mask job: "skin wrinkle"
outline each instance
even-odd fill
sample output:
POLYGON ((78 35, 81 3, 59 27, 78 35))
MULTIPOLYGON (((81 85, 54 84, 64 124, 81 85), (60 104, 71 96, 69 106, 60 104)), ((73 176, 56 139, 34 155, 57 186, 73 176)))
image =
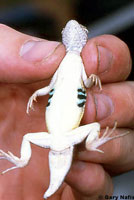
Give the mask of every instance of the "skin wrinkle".
MULTIPOLYGON (((60 62, 59 64, 59 60, 57 60, 54 58, 54 54, 55 55, 57 54, 57 50, 61 48, 64 48, 65 51, 65 49, 62 43, 60 43, 48 56, 44 58, 40 61, 35 61, 33 62, 35 67, 40 68, 42 66, 44 67, 45 64, 50 65, 50 63, 54 62, 53 61, 53 59, 56 67, 52 73, 53 74, 49 74, 50 75, 46 77, 48 78, 45 78, 43 77, 37 80, 33 80, 33 84, 35 82, 39 82, 45 80, 45 81, 49 79, 51 79, 51 78, 56 71, 59 66, 60 62)), ((47 69, 46 70, 45 75, 46 73, 47 75, 50 70, 50 66, 49 66, 45 68, 47 69)), ((65 52, 61 57, 60 63, 61 62, 65 55, 65 52)), ((27 83, 29 82, 24 82, 27 83)))
POLYGON ((111 97, 104 92, 102 93, 94 93, 96 104, 97 120, 101 122, 102 121, 110 117, 114 112, 114 104, 111 97))
POLYGON ((98 88, 94 87, 92 88, 94 89, 89 89, 87 97, 87 101, 85 111, 84 118, 83 116, 82 122, 87 123, 97 121, 102 122, 106 120, 111 117, 114 112, 114 102, 113 102, 111 97, 108 96, 110 95, 106 93, 105 90, 100 91, 98 88), (88 115, 88 121, 85 121, 85 115, 88 115), (103 108, 104 104, 106 109, 103 109, 105 110, 99 108, 103 108), (91 111, 93 113, 91 117, 90 115, 91 111), (105 103, 105 99, 108 100, 108 104, 107 101, 105 103), (104 97, 104 102, 103 99, 103 95, 104 97), (99 99, 99 95, 101 95, 100 97, 99 99))
MULTIPOLYGON (((115 82, 125 80, 125 78, 127 78, 130 72, 131 67, 126 65, 128 65, 128 60, 132 59, 130 57, 130 56, 127 45, 124 45, 124 42, 118 39, 114 36, 110 35, 104 35, 94 38, 90 39, 87 46, 88 46, 86 50, 83 51, 88 55, 88 52, 92 52, 91 53, 91 60, 86 60, 88 61, 84 63, 86 64, 91 63, 90 66, 91 69, 87 70, 88 71, 90 70, 96 74, 96 65, 93 67, 95 67, 93 71, 92 53, 95 52, 93 43, 96 42, 96 44, 101 46, 107 49, 112 52, 113 57, 112 61, 113 59, 112 67, 110 67, 108 72, 100 75, 102 82, 108 83, 109 82, 115 82), (113 41, 114 42, 110 43, 112 39, 113 41), (122 49, 122 51, 118 51, 121 49, 122 49), (120 65, 119 69, 118 66, 118 65, 120 65), (115 73, 115 76, 112 75, 115 73), (122 70, 123 68, 124 70, 124 71, 122 70), (107 42, 106 40, 107 38, 107 42), (88 50, 89 48, 89 51, 88 50), (129 59, 126 59, 127 58, 129 59)), ((97 55, 97 52, 96 53, 97 55)))
MULTIPOLYGON (((97 72, 99 71, 100 61, 100 53, 98 47, 100 45, 96 44, 97 54, 97 72)), ((98 74, 99 73, 97 73, 97 74, 98 74)))
MULTIPOLYGON (((107 70, 103 71, 104 72, 100 72, 97 74, 102 75, 106 73, 110 70, 111 67, 113 62, 113 54, 111 54, 112 56, 112 58, 107 60, 109 60, 109 61, 107 65, 108 65, 107 70)), ((98 57, 98 64, 97 71, 99 71, 100 63, 101 55, 98 47, 100 46, 101 47, 107 49, 107 48, 102 45, 97 44, 96 47, 97 47, 98 57)), ((109 51, 110 51, 110 50, 109 49, 109 51)))
MULTIPOLYGON (((56 46, 56 47, 52 52, 48 54, 49 55, 42 60, 43 65, 48 58, 49 60, 49 57, 53 55, 56 51, 59 47, 60 49, 60 46, 64 46, 61 42, 60 44, 56 46)), ((61 58, 63 59, 65 57, 61 58)), ((62 62, 62 59, 61 61, 62 62)), ((55 73, 55 72, 54 71, 54 73, 55 73)))
MULTIPOLYGON (((121 151, 123 148, 124 156, 123 156, 122 155, 122 159, 123 161, 123 157, 126 157, 126 161, 125 159, 126 163, 126 165, 129 161, 129 157, 128 159, 127 155, 133 155, 133 150, 132 145, 133 147, 132 143, 133 145, 133 140, 131 139, 132 140, 128 139, 128 137, 124 140, 126 141, 122 140, 122 144, 121 151), (124 150, 123 147, 126 145, 127 147, 129 147, 124 150)), ((133 134, 132 130, 129 130, 129 134, 133 134)), ((128 136, 131 137, 131 135, 128 136)))
POLYGON ((88 89, 87 92, 87 101, 86 103, 84 115, 82 119, 81 124, 91 123, 95 121, 96 119, 96 113, 97 115, 96 111, 96 107, 94 101, 94 97, 92 89, 88 89), (87 118, 86 116, 90 116, 88 118, 88 122, 86 118, 87 118))
POLYGON ((98 106, 96 98, 93 92, 92 94, 95 107, 95 121, 97 121, 97 114, 98 106))
POLYGON ((97 74, 98 68, 98 55, 97 51, 96 42, 92 41, 94 42, 91 43, 92 38, 90 41, 89 39, 87 43, 84 47, 81 54, 82 58, 85 68, 85 69, 87 76, 91 75, 92 74, 97 74), (86 59, 85 57, 86 54, 86 59), (89 64, 90 61, 90 66, 89 64), (88 48, 85 48, 86 47, 88 48))
POLYGON ((96 42, 95 45, 97 53, 97 61, 96 65, 97 65, 96 69, 97 73, 98 74, 100 63, 100 57, 98 48, 98 44, 96 42))
MULTIPOLYGON (((103 90, 103 94, 111 98, 113 103, 113 107, 114 109, 110 115, 105 119, 101 120, 101 124, 105 125, 105 121, 107 120, 111 128, 112 125, 113 127, 113 123, 111 123, 110 124, 111 118, 113 122, 113 116, 114 118, 114 122, 115 120, 119 121, 119 118, 121 116, 122 116, 120 112, 117 116, 116 112, 118 113, 121 108, 123 108, 123 103, 129 109, 133 108, 133 87, 131 88, 132 87, 128 84, 132 84, 130 82, 128 83, 126 82, 128 86, 124 85, 126 93, 125 98, 123 98, 122 90, 121 92, 120 87, 123 88, 123 83, 118 83, 117 88, 117 90, 115 87, 115 84, 111 84, 108 86, 105 85, 103 90), (118 97, 114 92, 115 88, 117 91, 119 91, 120 100, 119 102, 118 97), (121 102, 121 99, 122 97, 123 99, 121 102), (129 102, 129 103, 126 102, 130 101, 129 102), (119 106, 120 104, 120 108, 119 106), (119 114, 119 117, 118 116, 119 114)), ((133 124, 134 117, 134 113, 130 111, 129 118, 127 118, 127 126, 131 128, 132 128, 133 124)), ((121 124, 126 122, 125 121, 124 116, 122 119, 121 117, 120 123, 117 124, 121 124)), ((123 115, 125 115, 126 112, 125 109, 123 109, 124 113, 123 115)), ((126 127, 126 124, 125 125, 126 127)))
MULTIPOLYGON (((108 116, 106 115, 107 116, 103 119, 101 119, 99 120, 98 111, 99 113, 99 107, 97 99, 98 98, 94 95, 102 95, 106 96, 106 97, 111 99, 108 94, 107 94, 104 92, 99 90, 95 87, 91 90, 89 90, 89 94, 91 95, 92 99, 91 98, 87 100, 88 104, 87 102, 88 105, 86 109, 84 110, 88 113, 85 114, 88 114, 90 108, 89 103, 91 100, 92 102, 92 104, 94 108, 90 109, 93 110, 94 116, 93 114, 93 119, 91 120, 95 121, 101 121, 105 120, 109 117, 111 116, 114 111, 114 105, 113 105, 112 106, 112 111, 109 116, 109 111, 110 113, 109 109, 111 108, 108 108, 108 116)), ((89 119, 88 122, 89 124, 89 119)), ((112 101, 112 105, 113 103, 112 101)), ((85 117, 84 118, 85 120, 85 117)))
MULTIPOLYGON (((134 92, 133 94, 134 89, 134 85, 130 83, 132 82, 129 81, 127 82, 128 86, 128 91, 127 89, 128 92, 127 93, 129 101, 129 104, 132 106, 129 106, 133 108, 134 106, 133 107, 134 101, 133 103, 134 92)), ((134 130, 134 122, 133 124, 134 118, 134 112, 132 112, 133 114, 132 119, 130 123, 132 130, 134 130)))
MULTIPOLYGON (((94 42, 97 52, 97 60, 96 65, 97 63, 96 67, 97 65, 96 69, 97 73, 99 71, 100 61, 100 56, 101 58, 100 53, 98 47, 99 46, 103 47, 104 49, 105 47, 101 45, 98 44, 100 43, 95 42, 97 43, 94 42)), ((90 90, 90 94, 92 95, 93 102, 94 100, 95 110, 95 118, 94 118, 96 122, 97 120, 97 116, 98 104, 95 96, 90 90)), ((108 72, 110 67, 108 67, 108 69, 103 72, 102 72, 98 74, 103 74, 108 72)), ((112 56, 112 61, 113 59, 113 54, 112 56)), ((111 64, 110 65, 111 67, 111 64)))
MULTIPOLYGON (((50 72, 54 73, 53 72, 57 67, 61 60, 64 56, 62 52, 66 53, 63 51, 63 47, 56 48, 54 53, 48 57, 51 59, 47 59, 46 63, 43 66, 43 61, 40 65, 39 64, 37 70, 36 68, 36 64, 27 62, 21 58, 19 54, 21 46, 27 41, 32 39, 36 41, 37 39, 39 42, 39 39, 19 33, 5 26, 4 27, 9 33, 9 38, 7 37, 7 33, 6 35, 1 33, 1 29, 0 31, 2 43, 1 45, 1 49, 3 48, 3 51, 1 50, 1 78, 2 76, 1 80, 6 82, 6 80, 7 78, 11 79, 7 81, 14 82, 23 82, 27 83, 28 81, 30 82, 35 79, 37 79, 36 80, 40 78, 40 80, 42 75, 42 78, 44 73, 40 74, 41 68, 43 67, 45 72, 45 78, 47 75, 51 76, 50 72), (20 71, 18 70, 16 70, 15 74, 14 72, 16 67, 18 69, 17 63, 18 64, 19 62, 19 67, 20 71), (9 45, 8 51, 7 52, 5 46, 8 45, 9 45), (53 67, 50 69, 50 65, 52 65, 53 63, 54 61, 54 63, 53 67), (3 66, 2 68, 2 64, 4 61, 5 68, 3 66), (4 70, 7 69, 9 68, 11 69, 6 71, 4 70), (12 40, 8 40, 11 36, 12 40), (10 57, 7 61, 6 57, 10 57), (23 72, 27 71, 27 73, 23 74, 25 73, 23 72), (12 77, 12 73, 14 73, 14 75, 12 77), (16 45, 12 45, 15 43, 16 43, 16 45), (59 55, 60 51, 62 53, 59 55), (17 38, 14 36, 17 35, 17 38), (24 74, 24 76, 25 77, 21 76, 24 74), (10 56, 12 55, 13 53, 13 56, 10 56), (11 62, 8 61, 11 60, 11 62), (40 71, 38 71, 39 68, 40 71), (28 78, 31 77, 31 79, 28 78), (33 71, 32 69, 33 67, 33 71)), ((58 46, 62 46, 64 45, 60 45, 58 46)))
MULTIPOLYGON (((132 128, 133 124, 134 117, 134 113, 132 112, 131 112, 127 114, 127 110, 123 107, 125 106, 128 110, 133 110, 133 101, 129 101, 134 97, 133 91, 134 90, 129 88, 127 81, 124 85, 123 81, 122 83, 117 83, 116 86, 116 90, 118 94, 118 97, 114 92, 115 88, 115 84, 108 85, 112 87, 105 87, 106 91, 106 94, 107 92, 109 96, 111 94, 112 99, 114 104, 115 112, 113 114, 114 119, 116 118, 116 116, 120 123, 118 124, 120 124, 126 127, 126 126, 132 128), (123 96, 123 94, 123 86, 125 91, 123 96), (122 110, 122 114, 121 115, 120 109, 122 110), (128 115, 128 118, 126 118, 126 115, 128 115), (119 100, 118 98, 119 95, 119 100), (122 115, 123 113, 123 117, 122 115)), ((109 119, 106 120, 110 120, 110 117, 109 119)))

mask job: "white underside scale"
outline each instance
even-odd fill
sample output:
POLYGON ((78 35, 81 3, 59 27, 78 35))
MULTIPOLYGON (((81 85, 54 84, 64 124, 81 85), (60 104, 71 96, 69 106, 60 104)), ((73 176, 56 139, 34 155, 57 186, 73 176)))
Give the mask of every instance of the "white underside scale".
POLYGON ((49 93, 49 97, 48 104, 46 108, 46 121, 48 132, 29 133, 24 135, 21 147, 20 158, 16 157, 10 152, 6 153, 0 150, 0 159, 6 159, 14 164, 15 166, 6 170, 2 172, 3 174, 8 171, 14 169, 23 167, 27 165, 31 157, 31 147, 30 142, 44 148, 50 148, 49 156, 50 178, 50 183, 47 191, 45 192, 44 197, 46 199, 56 192, 59 188, 64 180, 71 166, 73 154, 74 145, 79 144, 86 139, 85 145, 88 150, 92 151, 96 151, 103 152, 97 148, 103 144, 112 139, 126 135, 127 133, 117 136, 112 137, 110 133, 106 130, 102 137, 99 137, 100 133, 100 124, 96 122, 79 127, 81 119, 83 115, 86 101, 86 93, 85 88, 89 88, 94 85, 98 85, 101 90, 101 83, 99 77, 92 73, 89 77, 87 77, 82 60, 80 54, 82 49, 87 41, 87 31, 85 27, 84 27, 74 20, 70 20, 67 24, 63 30, 62 35, 62 41, 66 48, 66 54, 59 67, 55 73, 49 85, 49 86, 43 88, 36 91, 30 98, 27 107, 27 113, 29 113, 29 109, 33 108, 33 101, 35 101, 37 97, 45 95, 49 93))

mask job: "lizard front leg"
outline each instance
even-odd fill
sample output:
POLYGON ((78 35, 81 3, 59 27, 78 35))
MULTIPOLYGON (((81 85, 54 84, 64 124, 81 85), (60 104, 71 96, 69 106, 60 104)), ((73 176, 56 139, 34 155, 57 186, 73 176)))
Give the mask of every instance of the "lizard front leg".
POLYGON ((30 142, 37 145, 42 147, 45 148, 49 148, 51 143, 51 135, 45 132, 41 132, 37 133, 29 133, 25 135, 24 135, 21 147, 20 158, 17 157, 10 152, 6 153, 4 151, 0 150, 0 159, 5 159, 9 161, 15 165, 15 166, 8 169, 2 172, 2 174, 3 174, 9 171, 17 168, 21 168, 27 165, 31 157, 32 152, 30 142))
POLYGON ((100 89, 101 90, 102 90, 101 81, 99 77, 97 75, 93 74, 91 74, 88 78, 85 71, 84 64, 82 67, 82 78, 84 85, 86 88, 90 88, 94 85, 97 86, 98 85, 100 89))
POLYGON ((38 96, 42 96, 46 95, 52 90, 57 78, 57 76, 58 70, 57 70, 54 75, 49 85, 34 92, 32 96, 30 98, 27 105, 27 109, 26 112, 29 113, 29 110, 32 109, 33 109, 33 101, 36 101, 36 99, 38 96))

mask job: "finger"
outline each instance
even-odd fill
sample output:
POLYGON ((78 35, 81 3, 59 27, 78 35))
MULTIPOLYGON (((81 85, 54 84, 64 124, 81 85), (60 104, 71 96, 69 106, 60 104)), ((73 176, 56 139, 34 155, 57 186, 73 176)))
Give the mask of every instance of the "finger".
POLYGON ((116 120, 118 124, 118 127, 126 127, 133 128, 134 126, 134 111, 133 113, 134 107, 134 102, 133 104, 134 96, 134 86, 133 82, 119 82, 121 83, 112 84, 108 84, 104 85, 102 91, 100 91, 96 89, 93 90, 93 92, 89 92, 87 96, 86 108, 85 111, 83 121, 84 124, 90 123, 94 121, 98 121, 100 122, 102 127, 104 127, 108 126, 113 127, 113 126, 116 120))
POLYGON ((109 194, 109 196, 112 192, 113 188, 111 179, 108 174, 104 171, 102 166, 97 164, 90 163, 79 161, 74 161, 74 162, 69 173, 66 178, 67 183, 73 188, 74 194, 77 200, 83 200, 92 198, 90 199, 98 199, 96 198, 100 195, 109 194))
POLYGON ((85 47, 83 48, 82 55, 84 62, 87 74, 89 75, 93 73, 98 74, 101 79, 103 83, 107 83, 125 80, 128 76, 131 70, 131 59, 129 50, 126 44, 118 38, 114 36, 110 35, 102 35, 89 40, 85 47))
POLYGON ((129 134, 125 136, 117 138, 108 142, 98 148, 103 151, 104 151, 104 153, 92 152, 86 150, 83 143, 83 146, 79 146, 78 148, 78 152, 77 157, 79 160, 97 163, 101 163, 111 174, 117 174, 121 173, 134 169, 134 150, 133 146, 134 142, 134 131, 130 129, 120 129, 116 129, 112 135, 112 136, 119 135, 128 131, 129 130, 129 134))
POLYGON ((49 41, 34 37, 23 34, 11 28, 1 24, 0 27, 0 81, 3 82, 30 82, 37 81, 45 79, 49 77, 54 73, 61 61, 65 54, 65 48, 60 43, 52 41, 49 41))

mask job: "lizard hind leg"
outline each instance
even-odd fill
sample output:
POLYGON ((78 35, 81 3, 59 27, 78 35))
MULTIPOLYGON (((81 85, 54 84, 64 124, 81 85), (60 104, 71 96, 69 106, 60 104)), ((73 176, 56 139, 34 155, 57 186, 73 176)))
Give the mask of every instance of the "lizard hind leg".
POLYGON ((117 122, 115 122, 114 126, 111 131, 109 131, 109 127, 106 127, 106 129, 101 137, 100 138, 98 134, 98 137, 94 138, 94 140, 90 141, 90 135, 87 137, 86 142, 86 149, 92 151, 97 151, 103 153, 104 153, 102 150, 98 149, 98 147, 104 144, 109 141, 117 138, 122 137, 128 134, 130 132, 126 132, 118 135, 112 136, 111 136, 112 134, 115 130, 117 126, 117 122))
MULTIPOLYGON (((0 159, 5 159, 13 163, 16 161, 14 160, 18 161, 16 160, 20 160, 10 152, 6 153, 4 151, 0 150, 0 157, 1 155, 0 159)), ((7 169, 0 173, 3 174, 11 170, 18 168, 18 166, 14 166, 12 167, 7 169)))
POLYGON ((3 174, 9 171, 17 168, 21 168, 27 165, 31 157, 32 152, 30 143, 32 143, 41 147, 45 148, 49 148, 51 143, 51 135, 46 132, 38 132, 36 133, 27 133, 27 134, 23 136, 23 138, 21 146, 20 158, 19 158, 11 153, 12 152, 5 153, 4 151, 0 150, 0 159, 4 159, 7 160, 15 165, 15 166, 4 171, 1 173, 3 174))
POLYGON ((25 140, 25 139, 24 137, 22 144, 21 152, 21 156, 20 158, 16 156, 9 151, 7 153, 2 150, 0 150, 0 159, 4 159, 7 160, 15 165, 15 166, 12 167, 7 169, 0 173, 3 174, 14 169, 21 168, 27 165, 30 159, 31 155, 31 149, 30 144, 29 142, 25 140), (27 151, 27 153, 24 152, 27 151))

